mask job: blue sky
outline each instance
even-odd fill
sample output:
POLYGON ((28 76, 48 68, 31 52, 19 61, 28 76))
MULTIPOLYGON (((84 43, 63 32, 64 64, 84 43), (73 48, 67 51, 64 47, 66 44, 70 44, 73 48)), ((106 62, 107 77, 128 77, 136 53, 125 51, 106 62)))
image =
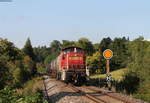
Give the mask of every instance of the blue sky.
POLYGON ((86 37, 90 39, 94 43, 99 42, 102 38, 110 36, 112 38, 116 37, 129 36, 131 40, 141 35, 145 37, 145 39, 150 39, 150 0, 11 0, 14 2, 0 2, 0 37, 6 38, 14 42, 16 46, 22 48, 28 36, 32 41, 33 46, 44 45, 49 45, 52 40, 77 40, 82 37, 86 37))

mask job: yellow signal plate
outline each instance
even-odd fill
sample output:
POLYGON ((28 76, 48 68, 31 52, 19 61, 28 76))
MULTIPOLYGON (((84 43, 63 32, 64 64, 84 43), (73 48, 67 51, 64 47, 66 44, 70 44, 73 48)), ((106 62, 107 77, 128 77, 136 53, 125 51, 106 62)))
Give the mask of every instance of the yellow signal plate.
POLYGON ((103 53, 104 58, 107 59, 111 59, 113 57, 113 53, 110 49, 106 49, 103 53))

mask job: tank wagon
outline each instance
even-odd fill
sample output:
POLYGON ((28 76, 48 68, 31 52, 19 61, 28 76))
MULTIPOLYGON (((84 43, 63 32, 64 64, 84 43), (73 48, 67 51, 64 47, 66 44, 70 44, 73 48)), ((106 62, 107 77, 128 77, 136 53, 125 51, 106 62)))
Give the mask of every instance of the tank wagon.
POLYGON ((84 83, 86 79, 86 71, 85 58, 86 60, 85 54, 83 49, 78 47, 69 47, 62 49, 60 55, 50 63, 49 69, 50 73, 51 76, 58 79, 59 80, 61 80, 67 82, 80 83, 84 83))

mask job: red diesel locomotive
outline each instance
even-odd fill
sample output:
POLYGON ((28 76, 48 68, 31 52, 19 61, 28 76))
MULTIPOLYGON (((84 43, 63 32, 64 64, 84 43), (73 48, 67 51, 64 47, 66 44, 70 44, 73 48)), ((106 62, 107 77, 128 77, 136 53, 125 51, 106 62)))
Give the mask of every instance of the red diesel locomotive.
POLYGON ((78 83, 85 82, 86 74, 86 72, 85 57, 84 50, 82 48, 76 47, 70 47, 66 48, 62 49, 62 50, 59 56, 54 60, 50 63, 50 69, 49 67, 50 73, 51 76, 63 81, 70 82, 78 83))

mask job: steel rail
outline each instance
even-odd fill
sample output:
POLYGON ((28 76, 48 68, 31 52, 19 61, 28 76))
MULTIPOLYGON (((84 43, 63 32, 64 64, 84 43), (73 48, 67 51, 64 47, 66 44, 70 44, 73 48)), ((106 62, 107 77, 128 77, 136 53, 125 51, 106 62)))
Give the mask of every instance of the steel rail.
POLYGON ((80 93, 85 97, 91 100, 96 103, 107 103, 107 102, 103 100, 93 96, 89 94, 87 94, 83 91, 79 89, 72 85, 68 85, 69 88, 78 93, 80 93))
POLYGON ((47 90, 46 85, 44 81, 44 77, 43 79, 44 89, 45 93, 44 91, 44 98, 48 100, 49 102, 49 98, 47 90))
POLYGON ((92 88, 87 87, 83 87, 93 91, 97 92, 101 92, 106 95, 115 99, 122 101, 126 103, 135 103, 133 101, 129 100, 126 99, 118 96, 116 96, 112 94, 110 94, 104 91, 100 90, 101 89, 96 90, 92 88))

